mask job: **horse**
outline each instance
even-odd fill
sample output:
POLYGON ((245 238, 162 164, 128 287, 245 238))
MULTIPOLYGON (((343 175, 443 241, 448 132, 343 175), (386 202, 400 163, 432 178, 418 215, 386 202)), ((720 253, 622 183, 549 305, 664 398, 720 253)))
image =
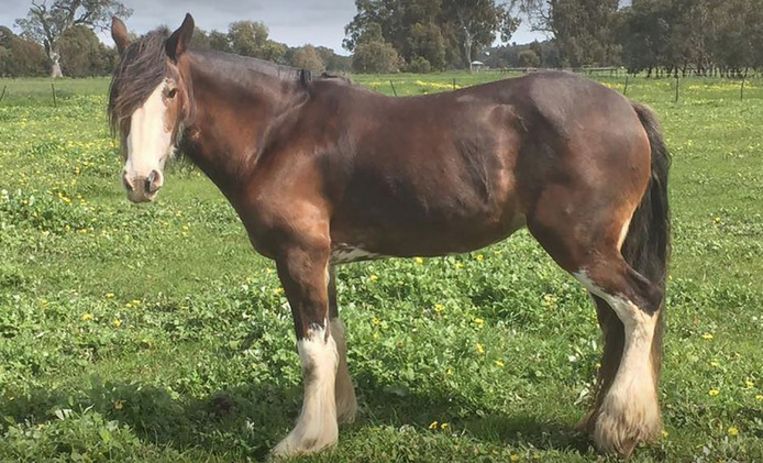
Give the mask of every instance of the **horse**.
POLYGON ((657 391, 661 365, 666 276, 670 249, 670 217, 668 203, 669 155, 658 122, 651 110, 600 84, 565 72, 547 71, 438 94, 399 98, 388 97, 332 77, 315 78, 307 71, 224 53, 189 49, 195 21, 188 13, 178 30, 159 29, 132 41, 123 22, 113 17, 111 33, 121 56, 110 85, 108 109, 112 130, 119 135, 124 165, 121 176, 129 201, 153 201, 164 182, 164 165, 179 149, 211 179, 237 212, 255 250, 274 262, 292 313, 303 378, 303 404, 294 428, 271 452, 278 457, 308 454, 328 448, 338 441, 338 424, 354 420, 358 406, 346 358, 345 328, 338 314, 334 267, 345 263, 387 257, 439 256, 472 251, 502 240, 524 226, 560 267, 577 279, 591 294, 605 341, 592 408, 579 423, 601 452, 629 456, 638 443, 656 441, 663 429, 657 391))

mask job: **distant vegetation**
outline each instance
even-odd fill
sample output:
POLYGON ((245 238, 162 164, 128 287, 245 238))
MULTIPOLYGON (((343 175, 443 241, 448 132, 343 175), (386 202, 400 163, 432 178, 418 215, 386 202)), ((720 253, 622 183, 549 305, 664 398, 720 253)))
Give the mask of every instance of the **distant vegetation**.
MULTIPOLYGON (((353 56, 342 56, 329 48, 310 45, 291 47, 270 38, 268 27, 261 21, 243 20, 233 22, 225 32, 196 30, 194 46, 260 58, 315 71, 374 73, 413 72, 420 73, 470 68, 476 59, 494 68, 517 67, 573 68, 590 67, 623 67, 633 73, 644 72, 647 76, 686 75, 741 77, 763 68, 763 13, 759 0, 600 0, 356 0, 357 13, 345 29, 346 36, 343 45, 353 56), (523 45, 511 43, 511 37, 522 22, 548 35, 547 41, 523 45), (491 48, 499 38, 505 45, 491 48)), ((114 50, 101 43, 93 31, 102 27, 112 12, 127 17, 132 12, 116 0, 55 0, 47 7, 47 2, 33 3, 27 16, 16 21, 20 36, 7 27, 0 26, 0 76, 66 75, 75 77, 108 74, 116 58, 114 50)))

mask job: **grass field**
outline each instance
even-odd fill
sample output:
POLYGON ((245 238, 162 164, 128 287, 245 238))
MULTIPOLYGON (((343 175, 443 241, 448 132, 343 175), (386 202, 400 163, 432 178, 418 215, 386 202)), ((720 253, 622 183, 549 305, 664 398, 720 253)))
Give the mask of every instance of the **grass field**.
MULTIPOLYGON (((188 164, 175 164, 157 203, 146 206, 129 205, 118 179, 120 161, 105 120, 106 79, 56 81, 57 108, 47 80, 0 80, 8 90, 0 105, 0 461, 236 462, 263 459, 294 422, 301 402, 300 373, 290 315, 271 262, 255 255, 232 209, 206 178, 188 164)), ((571 430, 589 402, 601 344, 594 311, 584 290, 550 260, 525 231, 508 241, 473 254, 436 259, 388 260, 339 268, 339 304, 348 329, 350 364, 362 411, 357 423, 341 430, 338 448, 302 461, 347 462, 597 461, 601 459, 585 437, 571 430)), ((741 102, 738 82, 687 79, 680 82, 680 102, 674 103, 674 80, 630 80, 628 96, 651 105, 661 117, 674 161, 670 188, 674 220, 674 252, 668 298, 669 329, 661 394, 666 430, 660 444, 637 450, 633 462, 663 461, 674 462, 763 462, 763 81, 751 82, 741 102)), ((439 91, 502 77, 496 73, 427 75, 359 76, 355 81, 385 93, 407 95, 439 91)), ((625 78, 601 79, 621 91, 625 78)))

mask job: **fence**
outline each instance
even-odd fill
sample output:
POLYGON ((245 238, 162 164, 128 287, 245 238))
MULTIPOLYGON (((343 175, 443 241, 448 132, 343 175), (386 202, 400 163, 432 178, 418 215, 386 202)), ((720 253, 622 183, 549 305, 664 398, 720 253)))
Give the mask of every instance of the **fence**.
MULTIPOLYGON (((597 81, 630 97, 646 102, 665 102, 680 103, 684 101, 712 100, 725 101, 740 100, 745 101, 763 99, 763 76, 757 75, 743 79, 700 77, 691 77, 649 78, 644 75, 631 75, 621 69, 611 68, 593 68, 580 70, 579 74, 597 81)), ((448 73, 419 75, 413 74, 399 74, 378 76, 370 75, 353 76, 353 80, 359 84, 392 96, 411 96, 455 90, 470 86, 539 71, 535 69, 515 68, 497 70, 487 70, 472 74, 462 73, 448 73)))

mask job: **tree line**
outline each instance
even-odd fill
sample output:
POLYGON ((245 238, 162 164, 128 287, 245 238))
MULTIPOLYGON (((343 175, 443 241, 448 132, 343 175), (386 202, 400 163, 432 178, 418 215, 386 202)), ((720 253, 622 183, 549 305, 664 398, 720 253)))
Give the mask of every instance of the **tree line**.
POLYGON ((498 67, 517 66, 564 68, 623 66, 631 73, 645 72, 648 76, 687 75, 741 77, 754 69, 763 70, 763 9, 760 0, 632 0, 627 6, 616 0, 523 0, 520 8, 534 30, 546 32, 551 39, 547 42, 499 47, 488 50, 484 56, 488 64, 498 67))
MULTIPOLYGON (((33 0, 26 17, 17 19, 15 24, 22 32, 17 35, 7 26, 0 26, 0 77, 41 76, 45 75, 79 77, 105 75, 111 72, 118 58, 116 50, 101 43, 94 31, 107 29, 113 14, 125 19, 133 13, 118 0, 33 0)), ((262 22, 245 20, 232 23, 226 32, 214 31, 207 32, 197 28, 193 37, 193 46, 200 49, 211 49, 264 59, 317 72, 329 71, 340 72, 350 71, 351 58, 336 54, 331 48, 309 45, 291 47, 271 39, 266 25, 262 22)))
MULTIPOLYGON (((648 75, 715 75, 739 77, 754 69, 763 70, 763 8, 759 0, 355 0, 357 13, 345 29, 344 47, 352 53, 351 57, 339 55, 329 48, 311 46, 291 47, 271 39, 266 24, 256 21, 236 21, 225 32, 196 30, 193 46, 251 56, 315 71, 382 73, 405 71, 422 73, 452 69, 470 69, 475 58, 493 67, 533 67, 566 68, 623 66, 633 73, 644 72, 648 75), (523 20, 534 30, 546 33, 548 40, 531 44, 494 46, 497 39, 507 44, 523 20)), ((65 74, 73 77, 108 74, 117 59, 115 51, 101 43, 93 30, 105 29, 112 14, 127 17, 132 12, 117 0, 33 0, 28 15, 15 21, 21 32, 18 36, 9 28, 0 26, 0 76, 57 75, 65 74)))
POLYGON ((763 6, 759 0, 544 0, 356 0, 357 14, 346 28, 345 47, 354 52, 353 67, 357 72, 388 72, 399 70, 418 72, 470 67, 473 55, 492 67, 534 67, 565 68, 625 66, 632 73, 645 72, 649 75, 704 75, 742 76, 752 69, 763 69, 763 6), (507 42, 522 20, 527 22, 532 30, 545 33, 549 40, 525 45, 491 46, 498 37, 507 42))

